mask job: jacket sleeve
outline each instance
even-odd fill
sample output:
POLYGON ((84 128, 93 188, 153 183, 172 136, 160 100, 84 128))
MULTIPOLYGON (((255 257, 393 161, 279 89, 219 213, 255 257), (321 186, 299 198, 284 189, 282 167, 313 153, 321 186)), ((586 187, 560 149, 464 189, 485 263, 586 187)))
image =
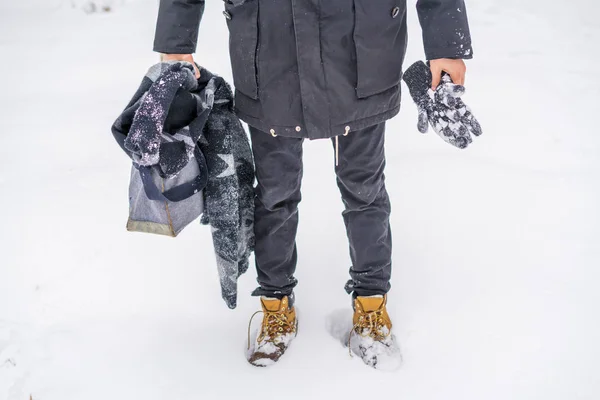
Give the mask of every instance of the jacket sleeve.
POLYGON ((471 44, 471 39, 466 10, 464 0, 417 0, 417 10, 423 34, 423 39, 426 58, 429 60, 441 58, 470 59, 473 55, 471 44))
POLYGON ((156 27, 153 51, 168 54, 190 54, 195 52, 197 43, 199 26, 205 7, 205 0, 160 0, 159 10, 156 27))

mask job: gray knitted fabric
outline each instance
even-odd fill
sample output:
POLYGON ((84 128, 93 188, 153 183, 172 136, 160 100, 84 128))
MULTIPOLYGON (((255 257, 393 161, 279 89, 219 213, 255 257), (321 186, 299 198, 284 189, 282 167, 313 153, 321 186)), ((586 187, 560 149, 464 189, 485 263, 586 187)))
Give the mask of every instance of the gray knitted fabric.
MULTIPOLYGON (((211 225, 222 291, 222 296, 230 308, 235 308, 237 300, 237 278, 247 271, 249 257, 255 246, 254 229, 254 167, 253 158, 248 139, 241 123, 233 111, 233 94, 231 88, 221 77, 216 82, 215 101, 204 130, 205 141, 200 141, 200 147, 206 159, 209 171, 208 182, 205 190, 204 212, 201 223, 211 225)), ((200 74, 204 75, 208 71, 202 70, 200 74)))

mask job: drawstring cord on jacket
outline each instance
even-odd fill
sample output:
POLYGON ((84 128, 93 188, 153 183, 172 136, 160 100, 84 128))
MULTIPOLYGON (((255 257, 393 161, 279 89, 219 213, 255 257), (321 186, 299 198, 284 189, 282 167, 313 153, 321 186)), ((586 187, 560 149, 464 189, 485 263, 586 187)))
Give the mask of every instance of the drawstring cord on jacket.
MULTIPOLYGON (((335 166, 337 167, 339 164, 339 136, 336 136, 335 139, 335 166)), ((350 128, 351 127, 347 126, 345 128, 345 133, 344 131, 343 136, 347 136, 349 134, 350 128)))

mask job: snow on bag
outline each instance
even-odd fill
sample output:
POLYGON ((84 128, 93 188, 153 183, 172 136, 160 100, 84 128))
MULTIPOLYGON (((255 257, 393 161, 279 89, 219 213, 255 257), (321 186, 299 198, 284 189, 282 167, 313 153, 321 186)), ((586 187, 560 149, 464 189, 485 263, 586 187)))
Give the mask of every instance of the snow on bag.
POLYGON ((175 237, 188 225, 202 215, 202 222, 211 226, 223 297, 230 308, 235 308, 237 296, 237 278, 247 270, 249 257, 254 247, 253 222, 253 192, 254 170, 252 156, 247 137, 239 120, 233 112, 233 94, 224 80, 203 69, 200 79, 196 79, 192 65, 184 62, 162 62, 151 67, 131 101, 112 127, 113 136, 132 160, 131 178, 129 188, 129 214, 127 230, 158 234, 175 237))

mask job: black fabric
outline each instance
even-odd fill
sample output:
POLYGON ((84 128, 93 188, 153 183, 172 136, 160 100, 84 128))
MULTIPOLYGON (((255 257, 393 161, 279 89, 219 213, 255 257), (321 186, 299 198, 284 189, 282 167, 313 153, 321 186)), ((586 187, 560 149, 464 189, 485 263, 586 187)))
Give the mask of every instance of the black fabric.
POLYGON ((179 88, 171 105, 166 119, 164 123, 163 132, 168 133, 172 135, 190 123, 197 111, 197 103, 192 93, 191 93, 183 88, 179 88))
MULTIPOLYGON (((224 3, 227 17, 223 17, 230 31, 230 53, 236 93, 236 112, 247 123, 265 132, 273 131, 280 136, 307 138, 333 137, 344 133, 347 127, 355 131, 383 122, 397 114, 400 106, 400 84, 407 41, 406 0, 286 0, 276 1, 254 0, 229 0, 224 3)), ((472 58, 472 49, 464 0, 417 0, 417 9, 422 27, 427 58, 472 58)), ((161 0, 154 50, 167 53, 191 53, 195 51, 199 17, 204 9, 204 0, 161 0)))
MULTIPOLYGON (((364 296, 387 293, 390 287, 392 245, 390 223, 390 204, 384 181, 385 156, 384 151, 385 123, 377 125, 339 137, 339 165, 335 167, 337 181, 345 208, 343 216, 347 231, 351 257, 350 280, 346 285, 346 290, 364 296)), ((250 128, 252 143, 255 158, 257 182, 255 204, 255 234, 256 240, 255 259, 260 287, 254 291, 253 295, 279 297, 292 294, 297 281, 294 275, 297 262, 297 252, 295 240, 298 223, 298 205, 301 200, 302 160, 303 138, 274 137, 255 128, 250 128)))
POLYGON ((195 52, 198 39, 198 27, 205 8, 205 0, 160 0, 156 29, 157 34, 154 41, 154 50, 161 53, 170 54, 190 54, 195 52))
POLYGON ((431 125, 436 133, 446 142, 461 149, 466 148, 472 141, 472 136, 481 136, 482 128, 468 106, 462 101, 461 97, 465 91, 464 86, 454 84, 448 74, 444 73, 440 83, 434 92, 431 88, 432 80, 431 70, 424 62, 420 61, 413 64, 406 72, 403 78, 407 84, 412 97, 417 106, 419 114, 418 121, 418 130, 423 133, 428 132, 428 126, 431 125))

